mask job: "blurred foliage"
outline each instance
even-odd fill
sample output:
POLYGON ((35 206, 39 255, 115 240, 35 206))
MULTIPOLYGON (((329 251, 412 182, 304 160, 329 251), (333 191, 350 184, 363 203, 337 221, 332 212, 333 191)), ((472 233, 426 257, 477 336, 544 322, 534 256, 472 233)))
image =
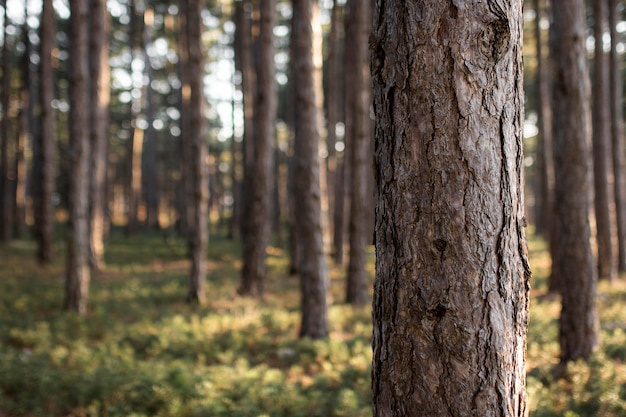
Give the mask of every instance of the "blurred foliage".
MULTIPOLYGON (((335 303, 330 309, 331 337, 325 341, 299 340, 298 279, 287 275, 287 254, 277 247, 270 248, 268 293, 264 301, 242 298, 236 295, 240 247, 218 234, 211 237, 207 291, 211 302, 207 307, 185 305, 188 265, 184 240, 158 232, 128 238, 114 230, 108 248, 106 270, 92 278, 90 312, 85 318, 61 311, 63 292, 63 256, 51 268, 42 268, 33 263, 35 247, 31 241, 17 241, 0 248, 0 388, 0 416, 371 416, 370 370, 371 356, 371 321, 369 308, 357 309, 341 304, 343 291, 343 272, 331 266, 332 290, 335 303)), ((626 315, 622 306, 626 300, 626 282, 601 283, 598 296, 602 314, 602 347, 588 363, 576 361, 563 370, 559 368, 557 335, 559 299, 545 293, 549 263, 544 242, 534 238, 529 242, 534 272, 528 350, 528 403, 531 416, 626 416, 626 315)), ((369 267, 373 276, 373 255, 369 267)))

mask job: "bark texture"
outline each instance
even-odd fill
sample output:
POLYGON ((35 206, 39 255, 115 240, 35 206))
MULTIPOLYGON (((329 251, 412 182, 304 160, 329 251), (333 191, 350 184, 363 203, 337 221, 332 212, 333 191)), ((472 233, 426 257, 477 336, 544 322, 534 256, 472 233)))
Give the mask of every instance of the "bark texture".
POLYGON ((424 1, 378 0, 374 12, 374 31, 370 40, 376 121, 376 179, 378 191, 376 209, 376 276, 373 306, 373 359, 372 382, 375 416, 522 416, 526 415, 525 355, 528 315, 529 267, 527 261, 524 227, 522 169, 522 126, 523 98, 521 45, 522 27, 522 2, 424 1))
POLYGON ((257 57, 256 68, 257 86, 254 113, 254 144, 251 165, 253 172, 249 178, 247 224, 247 229, 243 239, 243 265, 239 290, 241 294, 252 295, 262 297, 266 272, 266 250, 270 240, 271 230, 272 189, 274 182, 275 128, 277 101, 274 58, 273 31, 275 23, 276 5, 275 0, 261 0, 260 7, 259 35, 257 43, 257 57))
POLYGON ((319 140, 317 113, 312 44, 313 40, 313 33, 311 24, 314 13, 312 8, 317 7, 315 0, 293 0, 293 30, 291 50, 291 57, 294 63, 295 109, 296 114, 294 151, 295 177, 295 200, 296 230, 299 252, 298 256, 302 301, 302 319, 300 337, 323 338, 328 335, 327 310, 327 273, 323 247, 320 186, 320 165, 318 156, 319 140))
POLYGON ((591 186, 589 84, 584 44, 585 40, 584 0, 554 0, 553 5, 553 24, 551 28, 551 49, 554 70, 553 99, 553 126, 555 169, 555 194, 558 244, 556 253, 552 253, 553 271, 566 285, 562 285, 562 308, 560 322, 561 361, 565 362, 570 360, 589 357, 597 342, 596 283, 596 273, 590 242, 590 226, 589 221, 591 186))
POLYGON ((89 177, 90 147, 88 121, 89 102, 88 89, 89 76, 88 61, 88 0, 70 0, 70 36, 71 42, 70 61, 71 66, 70 85, 70 161, 69 190, 68 194, 69 214, 67 230, 66 287, 65 308, 86 315, 90 276, 89 261, 89 226, 88 222, 89 202, 89 177))
POLYGON ((596 226, 598 269, 599 278, 612 280, 615 275, 615 271, 613 259, 612 230, 610 211, 610 202, 612 198, 609 185, 609 154, 610 142, 609 79, 608 55, 604 52, 602 38, 607 28, 607 0, 597 0, 592 2, 593 6, 595 47, 593 81, 593 104, 592 109, 593 145, 594 199, 596 226))

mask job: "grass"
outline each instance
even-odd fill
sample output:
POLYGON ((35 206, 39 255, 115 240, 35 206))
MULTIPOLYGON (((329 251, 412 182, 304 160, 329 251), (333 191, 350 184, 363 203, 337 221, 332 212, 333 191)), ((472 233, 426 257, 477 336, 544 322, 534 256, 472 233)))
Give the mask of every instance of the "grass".
MULTIPOLYGON (((191 306, 184 303, 189 265, 185 258, 186 247, 183 240, 154 233, 128 238, 113 232, 107 251, 107 270, 93 277, 90 292, 90 311, 86 318, 60 311, 64 294, 62 247, 55 264, 47 268, 38 267, 34 260, 35 247, 32 241, 17 241, 0 248, 0 416, 371 416, 370 372, 371 352, 371 322, 369 309, 343 306, 343 272, 331 265, 331 290, 335 301, 330 309, 331 337, 325 341, 298 340, 299 315, 298 278, 288 276, 287 254, 273 246, 269 252, 269 279, 265 301, 237 297, 240 246, 219 235, 211 236, 207 293, 210 302, 207 307, 191 306)), ((602 346, 590 361, 569 364, 566 378, 556 379, 553 371, 558 361, 557 327, 560 301, 545 294, 549 262, 543 242, 533 238, 530 247, 534 272, 528 350, 528 403, 531 416, 626 416, 626 313, 623 308, 626 297, 626 282, 599 285, 602 325, 602 346)), ((373 255, 369 267, 373 276, 373 255)))

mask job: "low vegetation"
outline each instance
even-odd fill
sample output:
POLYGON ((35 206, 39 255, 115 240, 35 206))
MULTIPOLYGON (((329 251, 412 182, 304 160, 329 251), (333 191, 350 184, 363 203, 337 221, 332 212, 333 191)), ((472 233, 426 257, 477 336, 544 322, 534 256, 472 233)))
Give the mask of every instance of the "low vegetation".
MULTIPOLYGON (((92 277, 89 315, 84 318, 61 311, 63 296, 63 248, 58 248, 59 260, 49 268, 38 267, 34 261, 35 246, 31 241, 17 241, 0 249, 0 416, 371 416, 370 371, 371 352, 370 343, 371 323, 369 308, 356 309, 342 304, 342 271, 331 267, 333 304, 330 310, 331 338, 325 341, 298 340, 299 302, 297 278, 288 276, 287 253, 272 247, 269 258, 270 274, 266 298, 262 301, 237 297, 239 246, 218 235, 211 236, 207 307, 185 305, 188 265, 183 241, 157 233, 128 238, 115 231, 109 243, 106 270, 92 277)), ((535 276, 531 304, 531 323, 528 351, 528 393, 531 416, 626 416, 626 309, 626 283, 600 284, 599 299, 602 312, 602 347, 590 361, 572 363, 559 379, 555 373, 558 357, 557 324, 560 300, 544 293, 549 262, 541 241, 532 241, 531 248, 535 276)))

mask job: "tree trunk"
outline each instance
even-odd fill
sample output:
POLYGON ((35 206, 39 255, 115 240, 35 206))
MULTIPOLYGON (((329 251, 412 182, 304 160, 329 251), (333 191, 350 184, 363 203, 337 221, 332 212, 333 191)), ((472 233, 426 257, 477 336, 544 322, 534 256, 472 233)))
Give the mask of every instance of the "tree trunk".
POLYGON ((70 20, 70 37, 71 41, 70 60, 71 69, 70 76, 70 116, 69 193, 68 197, 69 209, 67 240, 66 293, 65 308, 83 315, 87 313, 87 301, 90 276, 89 263, 89 227, 88 223, 89 201, 89 179, 90 147, 88 121, 89 98, 88 91, 89 74, 88 63, 88 0, 70 0, 71 15, 70 20))
POLYGON ((376 123, 376 180, 378 189, 376 211, 376 275, 373 309, 373 392, 374 416, 524 416, 526 412, 525 375, 525 352, 528 316, 529 271, 524 230, 522 124, 523 102, 522 67, 522 2, 419 1, 377 1, 371 45, 376 123))
POLYGON ((617 49, 619 41, 617 32, 618 16, 618 2, 614 0, 609 0, 609 22, 611 39, 610 62, 610 108, 614 187, 615 204, 618 251, 617 268, 619 272, 626 272, 626 175, 624 157, 624 136, 622 105, 623 96, 620 60, 617 49))
POLYGON ((91 101, 89 119, 91 147, 90 192, 90 265, 97 270, 104 268, 104 247, 106 192, 106 179, 108 158, 109 120, 110 85, 109 48, 108 36, 109 32, 109 19, 105 0, 91 0, 90 15, 89 48, 90 78, 89 93, 91 101))
POLYGON ((256 46, 256 73, 257 85, 254 106, 254 145, 249 166, 252 170, 247 187, 247 223, 246 232, 243 237, 243 265, 239 290, 240 294, 262 297, 266 272, 266 251, 271 235, 272 213, 272 189, 274 182, 274 163, 275 127, 277 103, 274 56, 273 33, 276 17, 276 0, 261 0, 260 7, 259 33, 256 46))
POLYGON ((189 292, 187 298, 188 302, 206 303, 205 291, 207 266, 206 255, 208 240, 208 189, 207 142, 203 110, 204 106, 203 89, 203 59, 201 37, 201 22, 202 2, 198 0, 184 0, 181 4, 181 12, 185 14, 185 25, 180 29, 186 32, 188 63, 181 63, 186 66, 188 79, 183 79, 183 111, 189 114, 187 130, 182 133, 187 136, 187 142, 190 146, 191 164, 191 175, 190 179, 193 190, 193 198, 190 202, 193 208, 193 229, 189 230, 188 239, 192 263, 189 292))
POLYGON ((301 286, 302 310, 300 337, 323 338, 328 336, 327 311, 327 275, 323 244, 321 212, 319 146, 318 118, 316 100, 316 91, 314 82, 313 39, 312 21, 315 14, 313 8, 318 7, 315 0, 294 0, 293 5, 291 58, 294 64, 295 112, 296 112, 294 153, 296 235, 297 233, 299 270, 301 286))
POLYGON ((592 121, 593 133, 593 145, 594 195, 598 259, 598 278, 613 280, 615 273, 612 244, 610 206, 611 199, 608 176, 609 153, 610 139, 609 87, 608 56, 604 51, 602 39, 607 23, 607 0, 597 0, 592 2, 593 6, 595 48, 594 63, 592 121))
POLYGON ((349 230, 349 238, 350 248, 347 275, 346 302, 358 305, 364 305, 368 299, 368 276, 365 269, 366 259, 366 249, 371 240, 371 228, 368 223, 371 218, 368 212, 374 208, 370 206, 370 184, 373 179, 370 160, 371 124, 369 115, 371 98, 371 94, 368 51, 367 46, 370 28, 371 16, 371 2, 359 0, 350 0, 349 5, 352 18, 352 36, 348 38, 351 42, 345 46, 353 50, 354 67, 355 71, 351 73, 352 95, 348 100, 351 110, 352 119, 351 126, 351 184, 349 230))
POLYGON ((555 194, 558 244, 556 253, 552 253, 553 273, 558 275, 558 279, 568 283, 562 286, 562 307, 559 332, 562 362, 582 358, 588 358, 597 342, 597 317, 595 300, 596 274, 590 242, 590 228, 589 219, 591 188, 591 170, 589 152, 590 127, 589 108, 589 82, 586 62, 585 45, 584 0, 553 0, 553 24, 550 31, 554 73, 553 90, 553 127, 555 170, 555 194))
POLYGON ((22 58, 22 81, 20 93, 19 126, 17 134, 14 168, 15 190, 15 197, 13 221, 13 236, 17 239, 23 238, 25 226, 26 204, 27 166, 26 158, 27 148, 31 142, 27 139, 32 135, 30 124, 32 118, 31 91, 31 64, 30 60, 32 49, 32 45, 29 37, 28 8, 26 3, 24 9, 25 21, 22 27, 22 38, 25 48, 22 58))
POLYGON ((9 115, 10 97, 10 61, 8 25, 7 1, 5 0, 4 5, 4 27, 2 57, 1 65, 2 73, 2 90, 0 98, 2 111, 2 119, 0 125, 0 138, 1 142, 0 153, 0 194, 2 197, 0 204, 0 242, 6 242, 10 240, 12 213, 11 183, 9 180, 10 173, 9 166, 9 135, 10 119, 9 115))
POLYGON ((35 205, 35 225, 37 244, 37 258, 41 264, 50 264, 53 258, 54 242, 54 225, 55 221, 53 201, 56 174, 55 165, 56 154, 55 139, 55 116, 51 105, 54 94, 54 74, 52 64, 52 54, 54 45, 55 17, 52 0, 43 0, 40 28, 39 98, 40 114, 39 118, 41 125, 36 139, 37 143, 37 159, 34 164, 36 171, 35 181, 38 192, 34 197, 35 205))

